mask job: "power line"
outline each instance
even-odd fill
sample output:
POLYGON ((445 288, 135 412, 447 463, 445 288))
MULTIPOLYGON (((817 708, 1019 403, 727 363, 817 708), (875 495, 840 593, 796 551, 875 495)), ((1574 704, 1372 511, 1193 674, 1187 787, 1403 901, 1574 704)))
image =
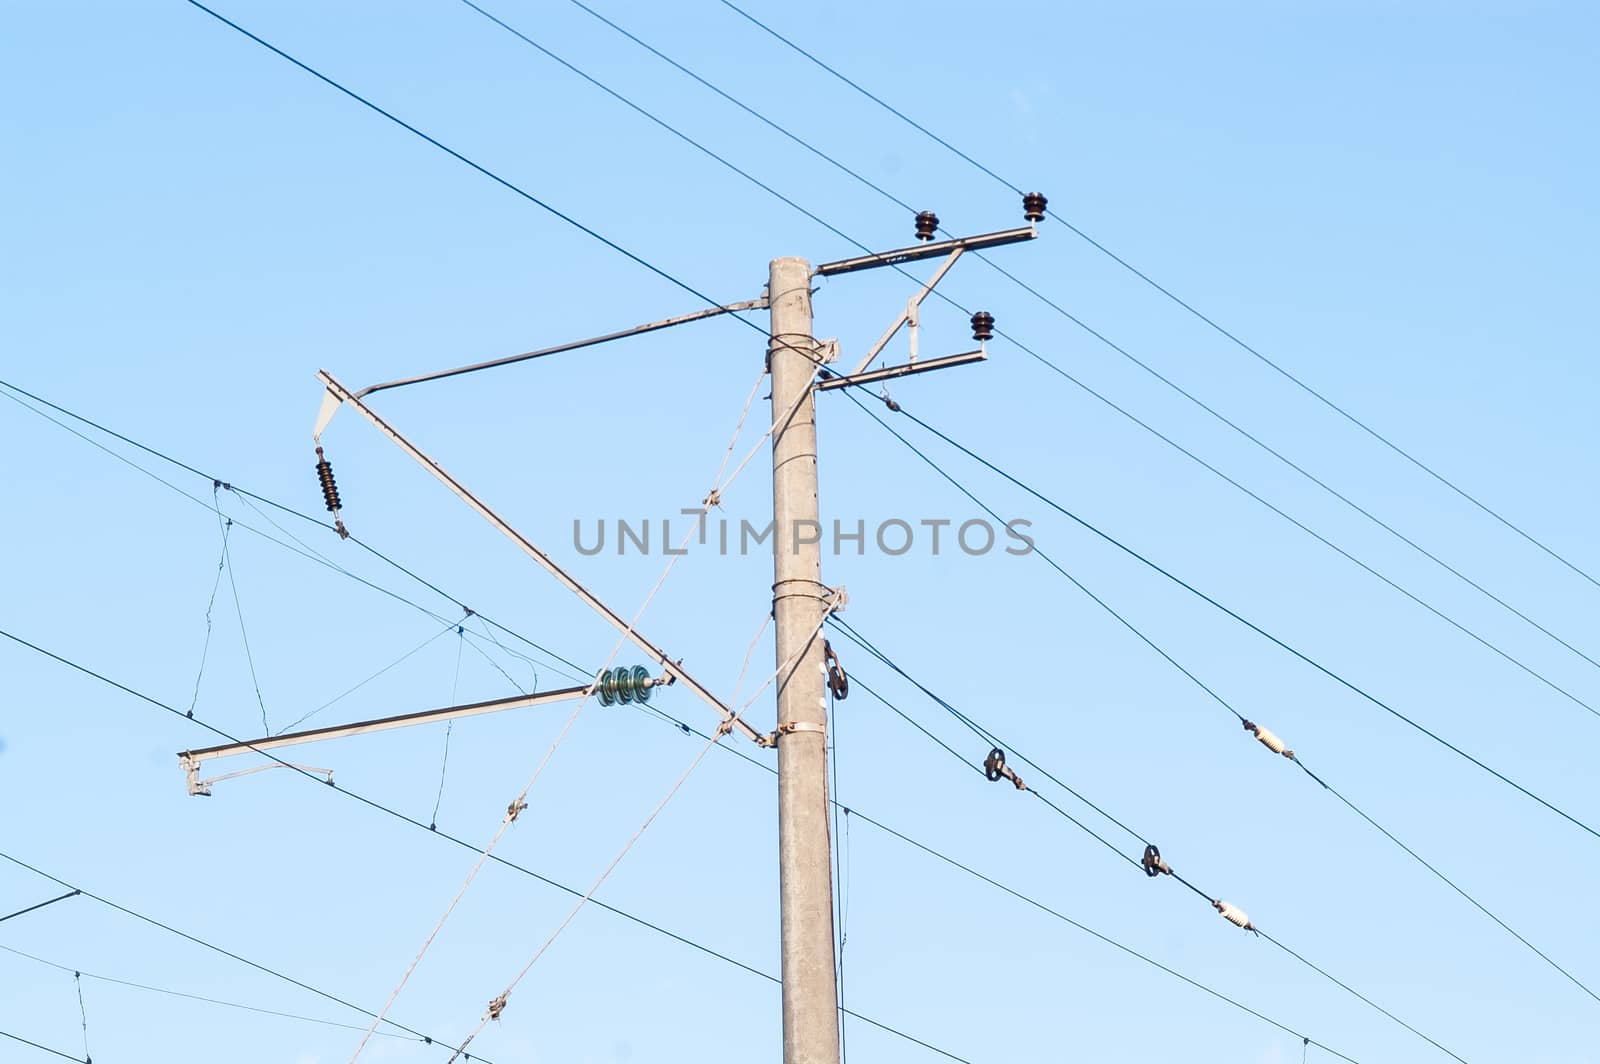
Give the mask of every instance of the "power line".
MULTIPOLYGON (((96 981, 146 992, 264 1015, 348 1030, 362 1030, 358 1026, 331 1020, 275 1010, 233 1001, 224 1000, 77 969, 0 943, 1 950, 60 971, 96 981)), ((385 1037, 422 1041, 416 1036, 385 1031, 380 1033, 385 1037)))
MULTIPOLYGON (((1463 1064, 1468 1063, 1457 1054, 1342 981, 1247 922, 1241 922, 1240 926, 1265 938, 1310 969, 1346 991, 1417 1036, 1463 1064)), ((1166 872, 1193 893, 1210 903, 1226 916, 1227 909, 1217 896, 1203 890, 1168 867, 1166 872)), ((1136 868, 1141 868, 1140 862, 1133 861, 1097 834, 1063 811, 1047 799, 1046 804, 1136 868)), ((881 695, 857 678, 856 685, 870 694, 878 701, 906 720, 911 719, 881 695)), ((939 745, 969 767, 976 767, 940 741, 939 745)), ((1031 793, 1043 798, 1038 792, 1030 789, 1031 793)), ((925 735, 930 733, 919 727, 925 735)))
MULTIPOLYGON (((853 642, 993 746, 1001 748, 1143 843, 1149 845, 1149 838, 1127 826, 1054 775, 1045 767, 989 731, 923 684, 836 615, 831 621, 853 642)), ((1308 767, 1297 753, 1292 759, 1293 764, 1315 783, 1332 795, 1416 862, 1596 1002, 1600 1002, 1600 996, 1563 966, 1545 953, 1371 816, 1308 767)), ((898 715, 950 752, 955 753, 905 713, 862 684, 863 688, 898 715)), ((1198 893, 1205 894, 1175 873, 1170 874, 1198 893)))
MULTIPOLYGON (((297 546, 285 544, 235 518, 235 525, 323 566, 366 587, 444 623, 447 618, 396 592, 373 582, 336 563, 294 536, 254 504, 261 504, 331 533, 335 528, 313 516, 205 472, 188 463, 5 380, 0 380, 0 393, 40 417, 210 512, 213 506, 85 434, 16 398, 20 395, 185 472, 231 492, 297 546)), ((463 601, 351 533, 348 540, 379 561, 456 606, 468 616, 477 616, 483 623, 587 677, 594 674, 535 641, 466 605, 463 601)))
MULTIPOLYGON (((450 147, 337 81, 312 67, 196 0, 186 0, 194 7, 355 101, 543 210, 715 309, 724 305, 685 282, 491 170, 450 147)), ((736 320, 765 336, 765 330, 744 318, 735 316, 736 320)))
POLYGON ((75 1057, 68 1053, 58 1050, 49 1047, 14 1034, 0 1030, 0 1036, 29 1046, 60 1058, 73 1061, 77 1061, 81 1064, 91 1064, 87 1059, 75 1057))
MULTIPOLYGON (((1354 1063, 1354 1059, 1206 985, 1195 980, 1029 896, 942 852, 899 831, 851 806, 846 806, 834 799, 831 804, 845 814, 846 822, 853 817, 1040 911, 1172 976, 1288 1034, 1314 1045, 1341 1059, 1354 1063)), ((653 706, 636 707, 670 724, 685 735, 708 738, 707 734, 653 706)), ((776 769, 735 747, 720 746, 722 750, 769 774, 776 775, 776 769)), ((902 716, 916 727, 921 728, 911 718, 902 716)), ((956 757, 962 756, 947 747, 956 757)))
MULTIPOLYGON (((991 268, 1132 362, 1283 463, 1591 665, 1600 668, 1597 660, 1458 570, 1178 385, 1050 298, 985 255, 977 253, 991 268)), ((1106 405, 1395 590, 1566 697, 1584 704, 1569 692, 1366 563, 1062 369, 1028 345, 1001 330, 995 331, 1034 359, 1106 405)), ((640 114, 817 223, 865 251, 866 246, 728 160, 471 1, 461 2, 640 114)), ((898 206, 911 210, 911 206, 838 160, 741 101, 579 0, 568 1, 626 38, 898 206)), ((967 314, 967 309, 941 291, 934 295, 967 314)))
MULTIPOLYGON (((370 1016, 371 1012, 347 1000, 189 933, 69 882, 8 853, 0 851, 0 858, 45 879, 72 890, 81 895, 123 914, 306 991, 346 1008, 370 1016)), ((390 1025, 430 1044, 434 1040, 422 1032, 390 1020, 390 1025)), ((97 679, 149 701, 153 701, 98 675, 97 679)), ((92 676, 96 675, 77 666, 71 666, 92 676)))
MULTIPOLYGON (((1481 501, 1276 362, 1156 281, 1058 213, 1051 211, 1051 216, 1089 244, 1162 295, 1408 462, 1594 586, 1600 589, 1600 580, 1575 564, 1481 501)), ((1022 189, 899 110, 729 0, 720 0, 725 6, 825 71, 1018 195, 1024 194, 1022 189)))
POLYGON ((56 903, 76 896, 80 893, 75 889, 61 895, 0 917, 0 922, 4 922, 39 910, 56 903))
MULTIPOLYGON (((972 452, 914 416, 906 413, 916 423, 1102 539, 1258 634, 1360 697, 1599 840, 1599 831, 1384 702, 1351 681, 1275 636, 1187 582, 972 452)), ((1215 699, 1226 706, 1226 702, 1068 573, 1042 551, 1036 548, 1032 552, 1076 585, 1215 699)), ((999 521, 998 515, 930 458, 851 394, 851 401, 973 502, 999 521)))
MULTIPOLYGON (((248 745, 242 740, 209 723, 14 634, 0 628, 0 636, 151 706, 190 721, 230 743, 248 745)), ((433 829, 419 820, 359 793, 336 785, 276 757, 271 751, 254 751, 301 777, 312 780, 368 807, 481 856, 485 850, 451 833, 433 829)), ((782 985, 780 978, 597 898, 590 898, 587 903, 743 970, 776 985, 782 985)), ((846 1015, 962 1064, 972 1063, 894 1026, 851 1009, 841 1009, 846 1015)), ((274 975, 280 974, 83 890, 83 895, 274 975)), ((578 899, 585 893, 494 853, 488 859, 578 899)), ((1 852, 0 857, 71 889, 73 885, 1 852)), ((371 1017, 376 1014, 284 976, 278 976, 371 1017)), ((424 1037, 418 1032, 386 1020, 400 1029, 424 1037)))

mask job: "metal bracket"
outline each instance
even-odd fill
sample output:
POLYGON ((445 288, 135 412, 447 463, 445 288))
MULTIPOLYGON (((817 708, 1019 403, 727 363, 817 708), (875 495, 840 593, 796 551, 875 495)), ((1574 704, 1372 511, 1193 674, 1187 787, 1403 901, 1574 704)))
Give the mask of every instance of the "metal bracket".
POLYGON ((200 761, 184 755, 180 761, 187 777, 188 795, 193 796, 212 796, 212 785, 227 780, 272 769, 285 768, 293 768, 310 774, 324 776, 327 783, 332 784, 333 770, 303 765, 274 762, 202 780, 198 777, 200 761))
POLYGON ((905 310, 900 313, 888 329, 874 345, 853 372, 852 376, 864 373, 873 360, 877 357, 903 326, 910 329, 910 363, 915 364, 918 352, 919 320, 920 305, 955 263, 966 249, 959 242, 949 253, 944 262, 919 292, 910 297, 905 310))

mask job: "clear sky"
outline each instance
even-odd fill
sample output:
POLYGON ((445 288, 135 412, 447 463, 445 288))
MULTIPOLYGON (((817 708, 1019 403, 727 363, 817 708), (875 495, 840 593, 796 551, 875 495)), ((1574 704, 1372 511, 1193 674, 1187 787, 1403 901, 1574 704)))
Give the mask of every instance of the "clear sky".
MULTIPOLYGON (((449 594, 447 598, 331 533, 211 486, 210 477, 319 514, 311 431, 323 367, 352 387, 595 335, 703 307, 690 295, 179 0, 157 3, 8 3, 0 50, 4 145, 3 379, 196 467, 198 477, 81 426, 78 439, 4 394, 0 430, 8 471, 0 627, 239 737, 435 707, 571 683, 566 666, 461 612, 460 602, 588 671, 608 658, 615 633, 349 410, 324 435, 354 534, 449 594)), ((1594 472, 1597 20, 1588 4, 774 3, 747 8, 1050 207, 1583 570, 1600 575, 1594 472)), ((979 260, 963 259, 939 291, 1000 321, 988 364, 893 383, 889 394, 910 411, 1589 826, 1600 824, 1592 764, 1600 738, 1600 588, 1503 527, 1049 219, 1036 240, 990 257, 1067 312, 1581 651, 1568 650, 1364 518, 979 260), (1510 662, 1337 554, 1019 348, 1017 341, 1528 667, 1510 662)), ((919 680, 1150 841, 1189 879, 1248 912, 1259 927, 1470 1062, 1593 1062, 1600 1006, 1281 757, 1039 558, 931 549, 923 523, 984 515, 839 392, 818 397, 823 519, 914 525, 911 551, 827 554, 823 579, 849 589, 848 622, 919 680)), ((718 302, 759 296, 774 256, 829 260, 913 242, 910 213, 694 82, 567 0, 487 0, 484 8, 826 222, 818 224, 457 1, 339 4, 218 0, 218 11, 718 302)), ((474 863, 470 851, 284 770, 248 775, 191 799, 173 754, 215 734, 9 641, 0 641, 0 852, 358 1006, 380 1007, 474 863)), ((1589 987, 1600 989, 1599 838, 1517 793, 901 419, 894 426, 1240 712, 1283 736, 1307 766, 1589 987)), ((706 496, 762 363, 763 337, 730 318, 374 398, 388 417, 625 615, 662 573, 660 521, 706 496), (652 552, 580 554, 572 530, 651 520, 652 552)), ((842 842, 846 1006, 965 1059, 1286 1063, 1336 1059, 852 817, 842 842)), ((832 636, 857 689, 835 711, 841 802, 1357 1061, 1450 1059, 1165 878, 1151 881, 1041 803, 969 771, 870 697, 864 683, 976 763, 988 745, 846 639, 832 636)), ((80 896, 0 925, 0 959, 0 1031, 98 1061, 339 1062, 354 1051, 365 1016, 80 896), (128 983, 290 1014, 247 1012, 128 983)), ((593 906, 542 957, 473 1048, 491 1060, 602 1064, 779 1061, 778 989, 770 981, 593 906)), ((1016 193, 833 79, 715 0, 650 5, 594 0, 594 9, 956 234, 1021 225, 1016 193)), ((774 780, 714 750, 601 889, 600 900, 768 974, 778 967, 774 780)), ((654 716, 588 705, 496 852, 539 876, 585 890, 701 747, 654 716)), ((478 844, 488 840, 569 715, 554 706, 459 722, 434 726, 295 749, 347 790, 478 844)), ((458 1041, 564 917, 573 898, 526 874, 490 864, 467 893, 391 1010, 395 1021, 458 1041)), ((771 672, 770 557, 695 549, 673 569, 640 626, 727 700, 771 672)), ((818 283, 816 330, 858 361, 914 288, 884 269, 818 283)), ((913 1064, 942 1058, 858 1020, 847 1021, 848 1058, 913 1064)), ((771 486, 763 452, 723 494, 727 519, 765 521, 771 486)), ((1018 761, 1029 784, 1136 860, 1143 845, 1018 761)), ((930 301, 919 344, 924 357, 968 350, 967 315, 930 301)), ((0 916, 62 893, 51 881, 0 862, 0 916)), ((440 1047, 384 1036, 362 1059, 442 1061, 440 1047)), ((679 686, 654 704, 702 729, 715 719, 679 686)), ((757 443, 767 415, 761 385, 734 460, 757 443)), ((9 1041, 0 1060, 52 1059, 9 1041)), ((770 691, 749 712, 772 727, 770 691)))

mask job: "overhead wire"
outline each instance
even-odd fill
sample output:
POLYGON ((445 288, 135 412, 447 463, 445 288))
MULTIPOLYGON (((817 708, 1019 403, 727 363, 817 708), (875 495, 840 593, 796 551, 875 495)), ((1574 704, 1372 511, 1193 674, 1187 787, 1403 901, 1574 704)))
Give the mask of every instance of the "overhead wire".
MULTIPOLYGON (((348 1009, 367 1015, 372 1013, 345 999, 164 922, 137 911, 57 876, 4 851, 0 851, 0 859, 59 885, 73 890, 85 897, 122 914, 284 982, 348 1009)), ((71 665, 75 669, 181 716, 181 712, 90 672, 77 665, 71 665)), ((390 1020, 390 1026, 427 1043, 435 1040, 422 1032, 390 1020)), ((210 728, 197 718, 186 718, 210 728)))
MULTIPOLYGON (((78 969, 0 943, 0 950, 61 971, 75 974, 90 980, 131 989, 269 1016, 349 1030, 362 1030, 358 1026, 337 1021, 291 1013, 238 1002, 225 1000, 78 969)), ((422 1042, 421 1038, 411 1034, 383 1031, 380 1036, 422 1042)))
POLYGON ((9 1032, 0 1029, 0 1038, 5 1038, 25 1045, 60 1058, 72 1061, 77 1061, 81 1064, 92 1064, 89 1060, 73 1056, 69 1053, 61 1051, 9 1032))
POLYGON ((53 898, 38 903, 0 917, 0 922, 4 922, 36 911, 65 900, 78 896, 80 892, 72 890, 53 898))
POLYGON ((87 1015, 82 986, 82 973, 74 969, 72 973, 74 980, 77 999, 80 1008, 80 1012, 85 1061, 92 1060, 92 1055, 89 1045, 87 1029, 87 1015))
MULTIPOLYGON (((1462 1057, 1387 1009, 1253 925, 1242 918, 1230 921, 1266 939, 1310 969, 1462 1064, 1469 1064, 1462 1057)), ((1202 889, 1173 870, 1167 869, 1172 878, 1226 916, 1230 907, 1216 895, 1202 889)), ((1068 814, 1047 798, 1043 798, 1046 804, 1137 869, 1142 869, 1142 864, 1123 854, 1101 836, 1068 814)), ((858 676, 852 682, 908 722, 910 717, 865 683, 858 676)), ((940 741, 940 746, 969 768, 978 767, 940 741)), ((1028 787, 1028 791, 1042 798, 1038 791, 1028 787)), ((926 735, 931 734, 919 726, 918 730, 926 735)))
MULTIPOLYGON (((1126 825, 1053 774, 1047 768, 985 728, 922 683, 836 615, 829 621, 859 647, 910 684, 994 747, 1002 748, 1145 845, 1150 845, 1150 839, 1126 825)), ((1289 759, 1306 776, 1337 799, 1411 858, 1597 1003, 1600 996, 1569 970, 1531 942, 1415 850, 1401 840, 1343 793, 1311 770, 1298 753, 1289 759)), ((877 699, 925 735, 934 737, 912 718, 864 686, 877 699)), ((944 749, 969 763, 944 742, 935 739, 944 749)), ((1172 876, 1199 893, 1204 894, 1173 871, 1172 876)), ((1242 719, 1229 703, 1223 705, 1242 719)))
MULTIPOLYGON (((1186 390, 1035 287, 979 251, 974 253, 986 264, 1061 315, 1326 492, 1591 665, 1600 668, 1599 661, 1386 522, 1186 390)), ((996 332, 1039 363, 1159 439, 1387 585, 1551 686, 1551 681, 1325 537, 1051 361, 1028 344, 998 328, 996 332)), ((569 0, 573 5, 816 156, 898 206, 911 211, 911 205, 821 149, 746 104, 580 0, 569 0)), ((671 125, 468 0, 462 2, 739 175, 771 193, 772 189, 722 156, 679 131, 671 125)), ((864 251, 867 247, 785 196, 773 195, 864 251)), ((937 289, 932 295, 968 314, 967 308, 937 289)))
MULTIPOLYGON (((1251 345, 1094 238, 1058 212, 1052 211, 1050 216, 1134 276, 1379 443, 1598 589, 1600 579, 1583 569, 1486 504, 1275 361, 1251 345)), ((885 110, 1018 195, 1024 194, 1022 189, 801 46, 729 0, 719 0, 726 7, 885 110)))
POLYGON ((221 535, 222 555, 240 629, 242 642, 250 677, 261 714, 263 733, 270 734, 270 727, 247 631, 242 602, 237 585, 229 545, 229 532, 233 519, 222 514, 217 499, 220 485, 213 481, 213 507, 221 535))
MULTIPOLYGON (((320 71, 196 0, 185 0, 192 6, 356 102, 424 141, 528 202, 595 240, 676 287, 704 302, 708 307, 717 308, 724 305, 691 285, 633 252, 506 178, 480 164, 320 71)), ((734 319, 765 335, 765 330, 744 318, 734 315, 734 319)))
MULTIPOLYGON (((830 803, 845 814, 846 822, 852 817, 986 884, 1175 978, 1296 1038, 1307 1038, 1301 1032, 1249 1007, 1213 988, 1179 972, 1128 946, 1007 885, 929 845, 907 835, 854 807, 830 798, 830 803)), ((709 737, 706 733, 654 706, 641 707, 684 734, 705 739, 709 737)), ((737 747, 719 746, 725 752, 770 775, 776 775, 777 770, 771 765, 756 759, 737 747)), ((1314 1039, 1309 1039, 1310 1044, 1315 1044, 1338 1058, 1354 1063, 1354 1059, 1314 1039)))
MULTIPOLYGON (((1156 563, 957 443, 902 409, 901 413, 926 429, 1113 546, 1220 611, 1366 701, 1599 840, 1600 831, 1482 761, 1313 658, 1284 641, 1156 563)), ((1238 715, 1223 699, 1058 564, 1037 547, 1031 552, 1071 581, 1216 700, 1238 715)), ((857 406, 975 504, 997 519, 998 515, 966 487, 854 396, 851 389, 843 389, 857 406)))
MULTIPOLYGON (((198 717, 191 717, 172 706, 68 658, 55 653, 1 628, 1 637, 160 710, 189 721, 232 744, 244 741, 198 717)), ((481 847, 444 830, 433 831, 419 820, 349 788, 339 786, 278 758, 272 751, 255 751, 295 774, 345 796, 358 803, 474 853, 482 853, 481 847)), ((588 903, 645 929, 665 937, 775 985, 782 985, 779 977, 654 922, 597 898, 591 898, 588 903)), ((369 1016, 373 1013, 164 924, 85 891, 86 896, 149 923, 369 1016)), ((848 1008, 844 1013, 884 1032, 962 1064, 973 1063, 887 1022, 848 1008)), ((497 854, 490 858, 497 864, 576 898, 583 894, 577 889, 497 854)), ((0 851, 1 858, 71 889, 73 885, 0 851)), ((438 1041, 386 1018, 385 1023, 431 1041, 438 1041)))

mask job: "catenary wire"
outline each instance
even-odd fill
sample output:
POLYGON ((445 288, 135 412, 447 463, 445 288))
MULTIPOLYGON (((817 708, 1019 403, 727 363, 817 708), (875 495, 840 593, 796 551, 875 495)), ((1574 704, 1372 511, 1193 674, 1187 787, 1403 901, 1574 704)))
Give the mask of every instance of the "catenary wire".
POLYGON ((0 922, 4 922, 36 911, 65 900, 78 896, 80 892, 76 890, 71 890, 61 895, 0 917, 0 922))
MULTIPOLYGON (((16 398, 18 394, 200 479, 225 488, 244 502, 296 545, 285 544, 235 518, 235 525, 330 569, 366 587, 444 623, 445 616, 357 574, 314 550, 253 504, 258 503, 331 533, 335 527, 309 514, 217 478, 181 460, 5 380, 0 380, 0 394, 100 451, 207 510, 213 509, 210 504, 80 431, 16 398)), ((593 673, 465 604, 462 600, 352 534, 347 538, 369 555, 505 635, 588 677, 593 673)))
MULTIPOLYGON (((1600 589, 1600 580, 1559 553, 1425 463, 1229 330, 1056 212, 1050 212, 1050 216, 1140 280, 1400 457, 1594 586, 1600 589)), ((818 57, 728 0, 719 0, 728 8, 915 129, 1018 195, 1023 195, 1022 189, 910 117, 818 57)))
MULTIPOLYGON (((1333 487, 1186 390, 1035 287, 979 251, 974 253, 991 268, 1098 340, 1327 493, 1586 662, 1600 669, 1599 661, 1333 487)), ((1019 339, 997 328, 995 332, 1044 366, 1314 538, 1391 587, 1548 684, 1547 679, 1315 531, 1062 368, 1019 339)), ((730 94, 597 11, 576 0, 568 1, 647 51, 894 204, 911 212, 911 205, 730 94)), ((713 151, 696 142, 626 98, 510 27, 505 27, 551 57, 738 174, 770 192, 764 184, 713 151)), ((866 247, 784 196, 778 198, 857 246, 866 247)), ((933 295, 966 313, 967 309, 938 290, 933 295)), ((496 22, 501 20, 462 0, 496 22)))
MULTIPOLYGON (((52 874, 11 854, 0 851, 0 858, 40 877, 76 891, 84 897, 137 920, 346 1008, 370 1016, 369 1011, 347 1000, 166 923, 125 906, 52 874)), ((75 669, 172 712, 177 711, 69 662, 75 669)), ((391 1020, 386 1022, 396 1029, 427 1042, 435 1041, 424 1033, 391 1020)))
MULTIPOLYGON (((713 308, 724 305, 668 272, 536 196, 514 183, 452 148, 394 114, 196 0, 185 0, 192 6, 377 114, 536 206, 713 308)), ((734 315, 734 319, 764 335, 766 331, 747 319, 734 315)))
MULTIPOLYGON (((83 665, 0 628, 0 636, 164 712, 186 719, 228 742, 243 744, 242 740, 217 727, 83 665)), ((329 788, 365 806, 474 853, 482 853, 481 847, 445 831, 432 829, 419 820, 360 793, 327 781, 279 758, 270 751, 255 751, 299 776, 329 788)), ((776 985, 781 985, 781 978, 621 908, 594 897, 589 904, 776 985)), ((85 896, 289 982, 369 1016, 373 1013, 232 953, 83 890, 85 896)), ((843 1013, 896 1037, 963 1064, 973 1063, 888 1023, 847 1008, 843 1013)), ((581 891, 496 854, 491 859, 498 864, 576 898, 583 896, 581 891)), ((71 889, 75 886, 0 851, 1 858, 71 889)), ((393 1021, 385 1021, 398 1028, 432 1041, 438 1041, 393 1021)))
MULTIPOLYGON (((1599 831, 1389 705, 1338 673, 1273 635, 1126 545, 989 463, 912 415, 905 414, 919 425, 986 466, 1112 545, 1232 618, 1366 701, 1442 746, 1595 838, 1600 839, 1599 831)), ((998 516, 958 481, 852 394, 849 398, 864 412, 988 514, 998 520, 998 516)), ((1130 624, 1036 547, 1033 552, 1081 589, 1131 630, 1130 624)), ((1219 702, 1227 703, 1141 633, 1133 629, 1137 635, 1219 702)))
MULTIPOLYGON (((1462 1057, 1352 987, 1257 928, 1246 927, 1261 937, 1266 938, 1294 959, 1422 1039, 1463 1064, 1468 1064, 1462 1057)), ((1137 869, 1143 867, 1116 849, 1113 845, 1045 798, 1046 804, 1137 869)), ((930 734, 901 710, 858 678, 853 679, 853 685, 861 688, 904 720, 911 722, 925 735, 930 734)), ((1203 900, 1213 903, 1218 896, 1204 890, 1174 871, 1170 871, 1171 877, 1203 900)), ((937 743, 967 767, 977 767, 943 743, 937 743)), ((1029 792, 1044 798, 1038 792, 1029 788, 1029 792)))
MULTIPOLYGON (((75 974, 90 980, 172 997, 269 1016, 349 1030, 362 1030, 358 1026, 337 1021, 291 1013, 238 1002, 229 1001, 77 969, 0 943, 0 950, 61 971, 75 974)), ((421 1041, 417 1036, 389 1031, 379 1032, 384 1037, 421 1041)))
MULTIPOLYGON (((1197 981, 1023 893, 930 846, 903 833, 853 807, 831 800, 848 818, 853 817, 890 836, 1086 934, 1268 1024, 1297 1038, 1307 1038, 1302 1033, 1249 1007, 1211 987, 1197 981)), ((654 706, 636 707, 672 726, 683 734, 708 739, 708 734, 654 706)), ((736 747, 718 747, 761 771, 775 776, 777 770, 736 747)), ((1309 1041, 1346 1062, 1355 1060, 1315 1039, 1309 1041)))
POLYGON ((87 1059, 73 1056, 69 1053, 52 1048, 0 1029, 0 1037, 6 1038, 60 1058, 73 1061, 77 1061, 81 1064, 91 1064, 87 1059))
MULTIPOLYGON (((1045 767, 982 726, 922 683, 838 617, 834 616, 829 621, 855 644, 992 745, 1006 750, 1008 755, 1025 764, 1146 845, 1149 839, 1127 826, 1054 775, 1045 767)), ((1337 799, 1411 858, 1596 1002, 1600 1002, 1600 996, 1571 972, 1527 939, 1450 878, 1306 765, 1298 753, 1291 762, 1306 776, 1337 799)), ((877 699, 925 734, 930 734, 908 716, 868 689, 877 699)), ((1202 894, 1187 881, 1173 873, 1174 878, 1202 894)))

